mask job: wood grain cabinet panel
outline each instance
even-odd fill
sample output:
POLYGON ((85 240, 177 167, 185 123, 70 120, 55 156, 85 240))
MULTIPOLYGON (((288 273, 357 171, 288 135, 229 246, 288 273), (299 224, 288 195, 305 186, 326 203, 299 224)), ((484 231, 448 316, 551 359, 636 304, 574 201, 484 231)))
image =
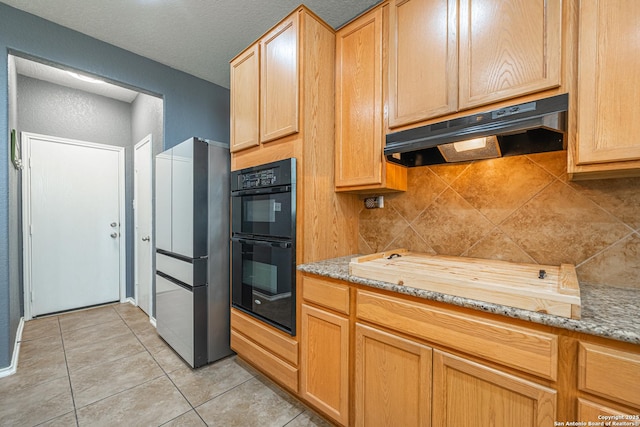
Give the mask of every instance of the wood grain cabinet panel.
POLYGON ((343 314, 348 315, 350 311, 350 294, 348 286, 340 283, 322 279, 315 277, 303 276, 302 287, 302 293, 304 300, 329 308, 343 314))
POLYGON ((576 145, 569 163, 569 172, 575 178, 597 178, 636 175, 640 174, 640 102, 640 81, 637 77, 640 72, 640 44, 638 40, 638 23, 640 19, 640 2, 633 0, 590 0, 580 2, 579 13, 579 31, 577 128, 576 145))
POLYGON ((391 3, 389 38, 389 127, 392 128, 457 111, 458 72, 457 55, 457 0, 398 0, 391 3))
POLYGON ((562 82, 562 37, 563 31, 562 0, 395 0, 391 5, 389 39, 389 129, 405 126, 453 113, 559 87, 562 82))
POLYGON ((385 5, 374 9, 339 30, 336 35, 336 136, 335 185, 337 191, 371 190, 375 189, 406 190, 406 169, 394 164, 387 163, 383 154, 384 143, 383 96, 383 26, 389 7, 385 5))
POLYGON ((561 84, 562 0, 460 0, 459 75, 459 109, 465 109, 556 87, 561 84))
POLYGON ((294 393, 298 392, 298 369, 284 361, 246 337, 240 333, 232 329, 231 331, 230 344, 232 349, 238 353, 242 354, 242 358, 248 361, 294 393))
POLYGON ((230 138, 230 151, 234 152, 259 145, 259 49, 257 43, 235 59, 230 63, 230 103, 231 115, 230 138))
POLYGON ((636 354, 587 343, 580 343, 579 350, 579 363, 578 386, 580 390, 618 402, 631 405, 640 408, 640 354, 636 354))
POLYGON ((431 425, 431 385, 432 349, 421 344, 360 324, 356 322, 355 337, 355 425, 363 427, 388 426, 419 427, 431 425))
POLYGON ((298 132, 299 99, 298 64, 298 29, 299 13, 294 13, 286 20, 261 39, 261 74, 260 79, 261 117, 261 143, 273 140, 298 132))
POLYGON ((594 424, 603 422, 602 416, 617 416, 624 417, 619 419, 620 422, 635 422, 635 425, 640 425, 640 419, 633 419, 633 416, 640 416, 636 411, 632 412, 615 409, 605 405, 584 399, 580 398, 578 401, 578 417, 577 421, 586 422, 588 426, 590 421, 594 424), (630 417, 631 419, 625 417, 630 417))
POLYGON ((349 319, 302 303, 301 314, 302 331, 301 336, 301 367, 300 390, 302 397, 339 423, 347 426, 349 419, 349 319))
POLYGON ((267 349, 278 357, 294 366, 298 366, 298 345, 297 341, 288 335, 232 307, 230 318, 231 328, 239 332, 261 346, 267 349))
POLYGON ((530 426, 542 427, 553 426, 556 419, 556 391, 551 389, 462 358, 438 351, 434 351, 433 362, 433 426, 443 427, 448 426, 530 426))
POLYGON ((503 322, 498 322, 452 311, 433 307, 397 298, 358 289, 357 294, 356 316, 360 319, 399 331, 436 343, 444 345, 523 371, 545 378, 553 380, 557 379, 558 355, 558 339, 556 335, 527 329, 503 322))

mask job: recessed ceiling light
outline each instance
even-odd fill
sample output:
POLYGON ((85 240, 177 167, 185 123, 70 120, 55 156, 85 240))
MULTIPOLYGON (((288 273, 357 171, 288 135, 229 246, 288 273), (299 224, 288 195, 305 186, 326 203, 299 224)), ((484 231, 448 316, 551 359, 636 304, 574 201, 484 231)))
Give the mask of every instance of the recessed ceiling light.
POLYGON ((91 83, 99 84, 106 83, 102 80, 94 78, 84 75, 69 71, 66 72, 73 77, 82 81, 88 82, 91 83))

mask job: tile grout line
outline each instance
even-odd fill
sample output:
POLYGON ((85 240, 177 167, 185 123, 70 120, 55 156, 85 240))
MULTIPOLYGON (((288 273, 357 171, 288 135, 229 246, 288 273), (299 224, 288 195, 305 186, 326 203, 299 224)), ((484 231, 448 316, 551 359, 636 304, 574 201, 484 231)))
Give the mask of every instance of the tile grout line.
MULTIPOLYGON (((196 406, 193 405, 178 386, 166 372, 165 374, 169 380, 183 397, 187 402, 191 408, 204 423, 208 426, 208 425, 197 410, 197 408, 211 401, 220 397, 251 380, 256 378, 255 374, 248 379, 216 395, 196 406)), ((186 411, 188 412, 182 413, 173 419, 180 417, 190 411, 186 411)), ((162 367, 160 368, 164 371, 162 367)), ((168 422, 172 420, 166 421, 168 422)))
POLYGON ((73 387, 70 376, 70 369, 69 369, 64 339, 60 322, 60 318, 61 317, 57 316, 58 327, 60 332, 60 336, 62 344, 63 352, 65 360, 65 365, 67 372, 67 376, 69 383, 74 414, 76 425, 79 426, 78 416, 73 387))
POLYGON ((160 425, 163 425, 176 419, 193 410, 206 426, 206 422, 202 418, 195 408, 180 389, 174 382, 169 375, 169 374, 165 369, 158 361, 154 355, 144 343, 140 339, 134 330, 130 326, 126 319, 122 316, 118 310, 116 310, 118 316, 122 319, 125 324, 152 359, 159 367, 163 374, 153 379, 154 380, 163 376, 164 375, 171 383, 181 395, 189 405, 191 409, 183 413, 178 415, 172 419, 165 422, 160 425))
MULTIPOLYGON (((64 339, 62 335, 62 331, 58 315, 58 321, 65 359, 65 363, 67 368, 67 373, 71 390, 73 404, 76 423, 79 427, 79 422, 77 413, 78 409, 76 405, 73 391, 73 387, 71 383, 70 374, 70 370, 68 366, 66 351, 64 344, 64 339)), ((150 379, 142 383, 102 398, 88 404, 84 406, 87 407, 111 397, 115 396, 123 392, 128 391, 138 386, 155 380, 161 377, 163 375, 157 375, 159 376, 150 379)), ((140 343, 145 350, 135 354, 144 353, 142 352, 146 351, 151 354, 146 347, 139 339, 133 330, 129 326, 125 319, 120 316, 120 314, 114 307, 114 310, 123 322, 140 343)), ((113 361, 117 361, 125 358, 130 356, 124 356, 118 359, 114 359, 113 361)), ((100 325, 99 324, 87 326, 95 328, 100 325)))

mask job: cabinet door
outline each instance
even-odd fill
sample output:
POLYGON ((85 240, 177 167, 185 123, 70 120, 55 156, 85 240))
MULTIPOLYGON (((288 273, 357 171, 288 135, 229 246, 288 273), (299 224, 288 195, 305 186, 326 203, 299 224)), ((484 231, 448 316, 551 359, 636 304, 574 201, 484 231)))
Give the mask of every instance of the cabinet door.
POLYGON ((348 424, 349 370, 349 319, 341 316, 304 304, 301 310, 302 320, 301 347, 301 395, 308 401, 335 420, 344 425, 348 424))
POLYGON ((556 391, 514 376, 443 352, 435 351, 433 367, 433 426, 440 426, 531 426, 544 427, 553 425, 556 418, 556 391))
POLYGON ((579 364, 578 387, 582 391, 597 395, 621 403, 640 407, 640 358, 640 354, 618 350, 599 345, 581 342, 579 346, 579 364))
POLYGON ((257 43, 230 63, 230 90, 231 98, 230 102, 231 114, 230 139, 230 151, 234 152, 259 145, 259 47, 257 43))
POLYGON ((389 38, 389 127, 396 127, 457 111, 457 92, 458 78, 457 67, 456 0, 397 0, 391 4, 389 38))
POLYGON ((382 9, 378 8, 343 28, 336 34, 336 187, 375 184, 382 183, 383 118, 382 114, 382 9))
POLYGON ((634 419, 633 417, 639 415, 634 411, 623 411, 606 406, 592 401, 579 398, 578 401, 578 421, 586 422, 587 423, 591 422, 595 425, 603 421, 601 417, 604 416, 620 416, 620 422, 626 422, 633 423, 630 425, 640 425, 640 419, 634 419))
POLYGON ((640 159, 640 102, 640 80, 637 76, 640 71, 640 43, 638 43, 638 22, 640 22, 640 2, 633 0, 593 0, 580 2, 579 17, 578 104, 577 165, 635 160, 640 159))
POLYGON ((432 349, 423 345, 361 324, 356 324, 355 398, 355 416, 356 426, 430 426, 432 349))
POLYGON ((277 27, 261 39, 260 92, 261 115, 260 120, 261 127, 260 142, 267 142, 298 132, 299 101, 298 62, 298 13, 294 13, 290 18, 284 21, 277 27))
POLYGON ((460 110, 555 87, 560 85, 562 21, 562 0, 460 0, 459 85, 459 102, 460 110))

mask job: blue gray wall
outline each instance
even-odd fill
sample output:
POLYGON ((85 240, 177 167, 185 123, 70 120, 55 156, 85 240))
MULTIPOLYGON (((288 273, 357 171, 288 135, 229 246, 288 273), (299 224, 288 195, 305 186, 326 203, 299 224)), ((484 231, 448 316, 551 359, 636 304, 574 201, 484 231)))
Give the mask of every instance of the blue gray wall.
MULTIPOLYGON (((163 65, 0 3, 0 51, 3 57, 0 61, 0 142, 8 147, 9 130, 16 125, 9 126, 9 91, 7 54, 12 51, 19 55, 31 56, 43 61, 64 65, 98 75, 115 82, 141 89, 146 92, 161 95, 164 99, 164 134, 165 148, 170 147, 194 135, 223 142, 229 143, 229 90, 163 65)), ((12 210, 17 210, 15 198, 19 191, 18 180, 10 164, 9 149, 0 150, 0 369, 10 365, 16 331, 21 314, 15 307, 22 308, 19 301, 22 285, 9 271, 14 270, 20 261, 21 254, 10 250, 10 243, 20 231, 9 221, 10 201, 12 210)))

